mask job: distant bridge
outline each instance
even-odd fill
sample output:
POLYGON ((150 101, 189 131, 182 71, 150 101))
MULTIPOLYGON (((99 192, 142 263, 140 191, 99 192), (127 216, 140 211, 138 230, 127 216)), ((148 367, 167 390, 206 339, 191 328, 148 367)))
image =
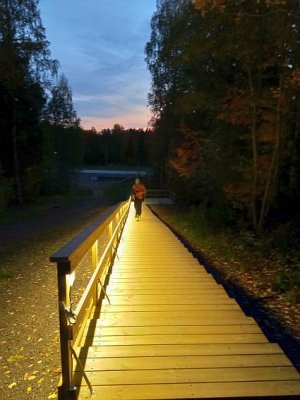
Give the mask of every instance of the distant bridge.
POLYGON ((113 170, 107 169, 103 170, 85 169, 80 169, 82 170, 77 170, 76 173, 80 175, 87 175, 91 177, 108 178, 127 178, 144 177, 148 176, 152 174, 151 170, 140 169, 132 170, 113 170))

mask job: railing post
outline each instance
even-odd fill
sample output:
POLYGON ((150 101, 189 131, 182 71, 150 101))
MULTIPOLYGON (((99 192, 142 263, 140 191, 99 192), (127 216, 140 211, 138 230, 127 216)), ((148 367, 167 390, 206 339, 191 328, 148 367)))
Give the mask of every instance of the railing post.
POLYGON ((96 269, 98 262, 98 240, 96 240, 92 247, 92 270, 94 271, 96 269))
POLYGON ((116 226, 118 226, 118 230, 115 238, 114 247, 117 242, 118 242, 119 238, 120 228, 119 224, 120 218, 122 214, 123 210, 123 207, 117 212, 116 217, 116 226))
POLYGON ((62 385, 58 389, 58 396, 59 400, 77 400, 77 391, 73 381, 73 361, 70 346, 70 341, 72 338, 71 326, 68 322, 65 307, 70 307, 70 285, 67 279, 66 272, 66 268, 70 265, 62 263, 57 263, 58 290, 59 312, 60 336, 61 359, 62 377, 62 385))
MULTIPOLYGON (((108 240, 110 241, 112 237, 113 231, 113 221, 111 221, 108 226, 108 237, 109 235, 108 240)), ((113 250, 111 247, 109 257, 110 261, 111 261, 113 254, 113 250)))
MULTIPOLYGON (((92 248, 92 269, 94 272, 96 268, 98 263, 98 238, 93 245, 92 248)), ((95 288, 95 291, 92 296, 93 298, 93 303, 96 307, 96 305, 98 301, 98 284, 95 288)))

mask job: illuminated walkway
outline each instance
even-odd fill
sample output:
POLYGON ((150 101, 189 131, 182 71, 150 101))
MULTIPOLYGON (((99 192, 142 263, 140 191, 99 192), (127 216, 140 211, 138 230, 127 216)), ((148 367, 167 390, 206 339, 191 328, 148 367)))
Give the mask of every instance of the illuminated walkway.
POLYGON ((90 321, 81 344, 82 349, 75 349, 85 365, 86 372, 96 392, 91 396, 85 382, 78 372, 76 385, 82 384, 78 399, 116 400, 157 399, 258 398, 300 394, 300 376, 277 344, 270 343, 252 318, 245 315, 234 299, 229 298, 226 292, 187 250, 168 228, 163 225, 145 206, 141 222, 134 221, 132 206, 119 248, 107 290, 108 299, 102 302, 101 310, 95 310, 101 316, 90 321))

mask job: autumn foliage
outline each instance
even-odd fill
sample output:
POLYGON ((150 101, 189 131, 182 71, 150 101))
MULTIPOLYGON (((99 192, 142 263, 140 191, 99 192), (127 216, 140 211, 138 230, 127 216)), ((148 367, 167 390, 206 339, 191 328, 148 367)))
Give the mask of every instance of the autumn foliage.
POLYGON ((184 179, 187 199, 199 203, 208 198, 210 204, 222 204, 242 211, 256 232, 261 232, 271 211, 280 205, 289 204, 292 209, 299 199, 300 178, 296 171, 300 170, 299 158, 300 114, 299 93, 300 85, 299 48, 300 34, 299 5, 297 1, 249 0, 245 1, 201 0, 192 3, 181 0, 161 0, 152 20, 152 37, 146 48, 147 60, 152 77, 152 91, 149 97, 151 107, 155 115, 155 130, 162 137, 161 160, 169 161, 159 169, 165 169, 166 176, 184 179), (190 196, 189 187, 193 188, 190 196))
POLYGON ((183 140, 181 146, 175 149, 174 152, 175 154, 173 158, 171 158, 170 163, 171 167, 173 167, 180 177, 187 178, 191 178, 193 174, 200 168, 201 152, 201 147, 199 141, 199 135, 188 128, 182 124, 180 131, 183 140))

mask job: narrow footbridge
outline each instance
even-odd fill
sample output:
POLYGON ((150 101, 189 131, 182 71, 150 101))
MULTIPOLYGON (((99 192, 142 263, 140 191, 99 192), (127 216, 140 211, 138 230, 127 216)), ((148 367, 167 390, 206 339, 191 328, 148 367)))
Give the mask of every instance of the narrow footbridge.
POLYGON ((244 314, 235 299, 229 297, 226 292, 173 234, 151 211, 144 203, 142 221, 135 221, 133 205, 128 201, 114 207, 85 231, 52 256, 51 260, 57 263, 58 277, 62 375, 58 390, 60 399, 131 400, 180 399, 271 399, 300 398, 300 375, 277 343, 270 343, 253 318, 244 314), (74 272, 77 280, 80 263, 84 273, 91 267, 91 272, 83 294, 74 310, 72 304, 74 272))

